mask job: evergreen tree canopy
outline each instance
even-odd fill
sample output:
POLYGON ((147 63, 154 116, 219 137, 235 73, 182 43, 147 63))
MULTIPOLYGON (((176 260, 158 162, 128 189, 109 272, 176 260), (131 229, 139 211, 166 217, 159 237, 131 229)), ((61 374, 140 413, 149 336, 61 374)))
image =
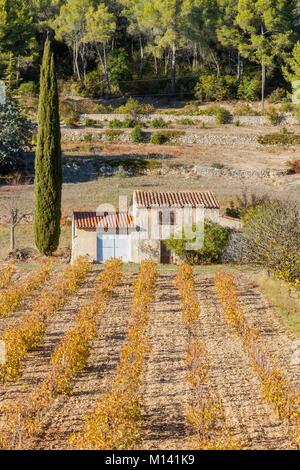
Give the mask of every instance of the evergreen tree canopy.
POLYGON ((59 107, 57 83, 55 69, 54 58, 49 40, 47 40, 45 45, 43 61, 41 72, 40 87, 40 93, 38 115, 38 132, 36 156, 35 169, 35 219, 34 223, 36 246, 42 254, 49 255, 56 251, 59 243, 60 231, 61 207, 62 174, 60 120, 59 117, 59 107))
POLYGON ((21 114, 18 106, 16 102, 10 98, 8 98, 5 104, 0 104, 0 173, 4 173, 15 170, 20 163, 20 158, 22 154, 23 147, 28 144, 29 138, 29 123, 21 114))

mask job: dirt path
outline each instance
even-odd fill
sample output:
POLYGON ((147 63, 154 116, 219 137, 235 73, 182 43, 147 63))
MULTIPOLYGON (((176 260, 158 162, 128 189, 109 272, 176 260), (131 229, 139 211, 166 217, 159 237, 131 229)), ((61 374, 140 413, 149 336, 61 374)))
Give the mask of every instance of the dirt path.
POLYGON ((94 341, 88 367, 77 376, 72 396, 68 397, 61 396, 57 398, 47 413, 44 420, 43 432, 28 444, 28 448, 41 449, 68 449, 70 436, 74 433, 78 432, 82 429, 84 415, 92 410, 94 404, 99 394, 107 391, 110 385, 118 363, 120 350, 127 331, 128 314, 132 299, 132 286, 134 279, 134 275, 125 273, 122 283, 118 287, 107 308, 98 316, 98 327, 99 335, 94 341))
POLYGON ((185 421, 185 408, 188 401, 189 391, 186 381, 186 373, 185 362, 186 356, 187 334, 182 322, 182 313, 177 289, 173 284, 175 278, 171 276, 160 276, 156 291, 156 299, 151 309, 149 333, 152 349, 148 362, 147 369, 144 377, 142 394, 144 399, 146 412, 144 425, 142 431, 143 440, 141 449, 183 449, 188 433, 185 421))
POLYGON ((272 406, 263 402, 261 398, 259 380, 252 367, 248 356, 243 346, 242 341, 228 325, 216 296, 213 279, 204 279, 199 277, 197 281, 197 288, 202 308, 202 312, 199 322, 199 336, 205 343, 212 362, 210 373, 210 379, 212 386, 219 395, 222 401, 226 417, 234 435, 243 441, 248 449, 266 449, 270 450, 290 448, 289 430, 286 424, 281 422, 274 411, 272 406))
POLYGON ((296 387, 300 389, 300 362, 295 360, 298 358, 293 354, 299 347, 299 343, 293 335, 288 332, 278 317, 274 313, 272 309, 255 283, 252 282, 245 274, 235 279, 238 287, 239 297, 241 303, 244 307, 244 312, 249 324, 258 329, 260 335, 259 342, 266 347, 270 354, 279 359, 280 363, 284 368, 289 379, 296 387))

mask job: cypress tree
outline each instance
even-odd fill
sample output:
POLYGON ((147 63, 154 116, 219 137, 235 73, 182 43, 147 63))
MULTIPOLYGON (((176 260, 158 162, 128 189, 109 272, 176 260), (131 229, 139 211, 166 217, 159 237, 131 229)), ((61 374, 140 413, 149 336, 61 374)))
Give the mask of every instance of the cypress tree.
POLYGON ((55 68, 54 57, 49 39, 47 39, 45 44, 43 60, 41 71, 39 104, 38 113, 38 133, 35 166, 35 212, 34 223, 35 239, 36 245, 40 252, 45 255, 50 255, 58 249, 60 234, 62 177, 61 138, 59 112, 59 102, 57 82, 55 68))

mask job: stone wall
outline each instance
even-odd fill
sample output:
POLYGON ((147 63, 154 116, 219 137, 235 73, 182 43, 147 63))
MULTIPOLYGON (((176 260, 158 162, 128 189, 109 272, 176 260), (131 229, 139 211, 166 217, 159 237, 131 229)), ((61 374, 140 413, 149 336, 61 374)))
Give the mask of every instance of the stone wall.
MULTIPOLYGON (((192 119, 196 123, 215 123, 215 117, 203 115, 199 116, 181 115, 176 115, 153 114, 149 115, 139 115, 139 121, 144 122, 158 118, 162 118, 166 121, 168 121, 171 123, 179 123, 183 119, 192 119)), ((268 125, 269 121, 267 116, 233 116, 232 121, 239 121, 241 125, 247 126, 260 127, 263 125, 268 125)), ((109 122, 114 119, 117 119, 122 121, 130 117, 130 115, 120 114, 82 114, 80 117, 81 120, 88 119, 92 119, 98 122, 109 122)), ((289 113, 282 113, 281 121, 279 125, 283 126, 290 125, 298 125, 299 123, 296 117, 289 113)))

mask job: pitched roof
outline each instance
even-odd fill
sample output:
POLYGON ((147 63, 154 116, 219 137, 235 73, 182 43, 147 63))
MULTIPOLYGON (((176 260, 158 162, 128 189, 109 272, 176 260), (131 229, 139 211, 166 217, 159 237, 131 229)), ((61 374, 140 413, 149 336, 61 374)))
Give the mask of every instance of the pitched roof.
POLYGON ((122 212, 118 213, 106 213, 102 215, 95 212, 74 212, 74 218, 75 224, 78 229, 89 229, 94 230, 98 228, 111 228, 115 229, 130 228, 134 228, 134 219, 130 214, 122 212))
POLYGON ((203 207, 209 209, 219 209, 220 206, 215 196, 212 192, 208 191, 203 192, 193 191, 167 192, 141 191, 135 191, 133 197, 138 207, 145 207, 149 208, 154 207, 182 207, 186 206, 195 207, 203 207))

